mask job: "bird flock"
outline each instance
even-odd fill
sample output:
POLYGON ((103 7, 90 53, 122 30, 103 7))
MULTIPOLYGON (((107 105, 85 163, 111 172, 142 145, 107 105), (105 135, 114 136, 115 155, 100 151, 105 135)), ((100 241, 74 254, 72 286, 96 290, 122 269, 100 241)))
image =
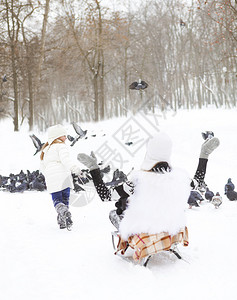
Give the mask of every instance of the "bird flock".
MULTIPOLYGON (((44 175, 38 170, 31 172, 28 169, 25 173, 22 169, 18 174, 11 173, 7 176, 0 175, 0 190, 7 191, 11 193, 15 193, 19 192, 22 193, 26 191, 43 191, 47 189, 44 175)), ((81 191, 85 191, 83 186, 92 181, 92 177, 91 177, 89 169, 81 169, 82 175, 83 176, 79 176, 72 173, 73 182, 73 186, 74 184, 73 190, 77 193, 81 191)), ((128 177, 121 171, 117 169, 113 172, 113 176, 111 182, 107 182, 106 185, 110 187, 113 187, 126 181, 128 177)), ((110 164, 107 166, 100 169, 102 179, 106 173, 107 175, 111 170, 110 164)), ((98 164, 102 166, 102 162, 98 164)))

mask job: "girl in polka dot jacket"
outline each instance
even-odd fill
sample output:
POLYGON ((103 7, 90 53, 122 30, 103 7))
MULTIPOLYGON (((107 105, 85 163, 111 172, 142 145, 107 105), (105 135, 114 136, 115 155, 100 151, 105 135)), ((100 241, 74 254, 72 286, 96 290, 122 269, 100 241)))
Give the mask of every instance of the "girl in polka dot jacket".
MULTIPOLYGON (((92 151, 90 156, 83 153, 78 154, 78 160, 91 170, 90 171, 97 192, 102 201, 108 201, 115 200, 116 209, 110 212, 109 217, 113 225, 118 229, 120 223, 123 218, 128 202, 128 198, 133 194, 136 187, 133 182, 127 181, 117 186, 112 189, 108 189, 102 179, 100 170, 97 164, 97 159, 92 151)), ((165 133, 160 133, 148 141, 147 148, 147 152, 141 168, 144 172, 154 172, 159 174, 163 174, 172 170, 170 165, 171 145, 171 140, 165 133)), ((219 143, 218 139, 212 136, 206 139, 202 146, 197 169, 194 177, 191 183, 191 189, 200 190, 206 189, 207 187, 204 181, 209 154, 211 154, 214 149, 218 147, 219 143)))

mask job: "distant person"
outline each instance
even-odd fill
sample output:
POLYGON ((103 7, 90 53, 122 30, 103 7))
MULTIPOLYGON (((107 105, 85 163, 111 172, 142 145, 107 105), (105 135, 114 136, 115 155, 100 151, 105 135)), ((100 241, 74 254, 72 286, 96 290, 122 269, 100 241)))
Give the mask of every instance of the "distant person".
POLYGON ((59 124, 48 128, 48 139, 47 143, 43 146, 40 158, 41 160, 41 170, 45 177, 46 184, 48 192, 51 194, 54 206, 58 214, 57 219, 60 229, 64 229, 65 228, 70 229, 73 223, 71 217, 71 213, 69 212, 69 208, 70 188, 73 188, 73 184, 72 173, 78 175, 82 174, 80 168, 71 161, 69 152, 68 148, 65 143, 67 133, 65 128, 59 124))

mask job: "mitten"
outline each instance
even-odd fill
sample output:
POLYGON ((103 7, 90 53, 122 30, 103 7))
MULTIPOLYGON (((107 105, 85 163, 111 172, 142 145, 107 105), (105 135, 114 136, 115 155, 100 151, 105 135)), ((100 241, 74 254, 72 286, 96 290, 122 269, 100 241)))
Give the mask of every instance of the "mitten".
POLYGON ((208 159, 208 156, 219 146, 220 142, 218 138, 214 137, 210 139, 207 139, 203 144, 201 148, 200 158, 208 159))
POLYGON ((88 168, 91 170, 89 171, 96 169, 98 169, 99 168, 97 164, 97 159, 93 151, 92 151, 90 156, 86 154, 82 153, 79 153, 77 157, 78 160, 88 168))

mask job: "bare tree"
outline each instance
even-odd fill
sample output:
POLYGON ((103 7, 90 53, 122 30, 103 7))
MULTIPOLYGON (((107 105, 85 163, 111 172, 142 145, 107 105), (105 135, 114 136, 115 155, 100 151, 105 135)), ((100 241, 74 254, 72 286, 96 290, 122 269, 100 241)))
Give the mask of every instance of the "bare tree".
POLYGON ((14 99, 14 130, 17 131, 19 130, 19 125, 18 116, 19 112, 18 93, 18 87, 17 64, 17 47, 20 28, 20 24, 18 20, 22 7, 18 2, 12 0, 10 1, 5 0, 2 4, 4 7, 5 18, 6 22, 10 48, 11 58, 11 64, 13 81, 14 99))

